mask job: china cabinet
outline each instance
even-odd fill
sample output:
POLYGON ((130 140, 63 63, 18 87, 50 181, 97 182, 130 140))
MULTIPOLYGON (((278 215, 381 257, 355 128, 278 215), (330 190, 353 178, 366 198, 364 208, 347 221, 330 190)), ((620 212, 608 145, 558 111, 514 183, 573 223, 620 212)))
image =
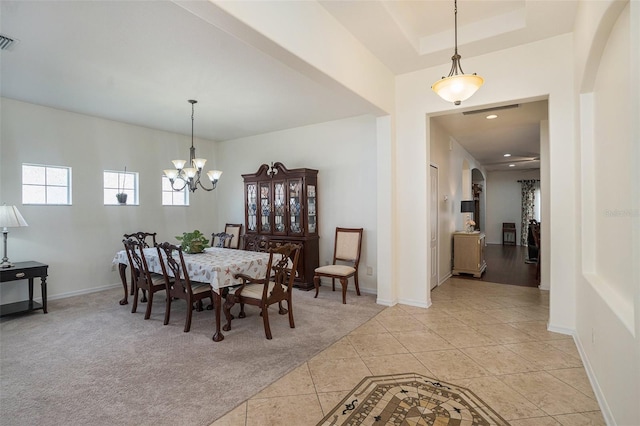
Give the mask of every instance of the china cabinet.
POLYGON ((272 247, 290 242, 302 245, 297 271, 296 286, 307 291, 314 287, 313 280, 314 271, 319 265, 319 243, 317 215, 317 170, 304 168, 288 169, 280 162, 270 165, 262 164, 256 173, 243 174, 245 198, 245 233, 242 246, 247 250, 267 250, 272 247))
POLYGON ((453 250, 454 256, 453 275, 459 275, 462 273, 473 274, 473 276, 479 278, 487 267, 484 255, 485 239, 485 234, 477 231, 472 232, 455 232, 453 235, 453 250))

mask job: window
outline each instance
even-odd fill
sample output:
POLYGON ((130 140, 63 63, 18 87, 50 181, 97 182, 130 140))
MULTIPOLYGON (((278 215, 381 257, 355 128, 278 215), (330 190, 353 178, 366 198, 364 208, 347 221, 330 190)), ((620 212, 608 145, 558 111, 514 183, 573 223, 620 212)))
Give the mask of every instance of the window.
POLYGON ((162 205, 187 206, 189 205, 189 192, 186 185, 181 191, 177 191, 173 190, 170 180, 166 176, 162 175, 162 205))
POLYGON ((138 205, 139 194, 138 193, 138 173, 132 172, 108 171, 104 171, 104 205, 114 205, 123 204, 138 205), (127 194, 121 197, 115 194, 127 194))
POLYGON ((541 191, 539 185, 540 187, 539 181, 536 188, 534 192, 534 214, 533 218, 537 220, 539 223, 541 220, 541 191))
POLYGON ((68 205, 71 205, 71 168, 69 167, 29 164, 22 164, 22 204, 29 204, 68 205))

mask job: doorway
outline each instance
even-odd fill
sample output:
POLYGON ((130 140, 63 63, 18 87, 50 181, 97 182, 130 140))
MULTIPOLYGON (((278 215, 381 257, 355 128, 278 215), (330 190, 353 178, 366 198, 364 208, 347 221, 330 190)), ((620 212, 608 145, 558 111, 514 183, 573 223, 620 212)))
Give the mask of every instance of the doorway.
POLYGON ((434 289, 439 284, 438 261, 439 221, 438 210, 438 203, 439 199, 438 190, 438 170, 437 166, 431 165, 430 168, 430 236, 430 245, 429 249, 430 257, 430 290, 434 289))

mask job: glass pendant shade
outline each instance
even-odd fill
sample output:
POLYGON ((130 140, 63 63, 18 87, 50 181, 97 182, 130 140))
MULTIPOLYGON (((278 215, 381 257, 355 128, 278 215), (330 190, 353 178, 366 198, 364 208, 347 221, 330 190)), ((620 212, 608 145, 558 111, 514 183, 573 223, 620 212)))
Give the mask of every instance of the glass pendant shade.
POLYGON ((191 178, 190 179, 195 177, 197 173, 197 169, 190 167, 191 168, 187 168, 183 169, 184 172, 187 178, 191 178))
POLYGON ((458 105, 469 98, 481 87, 484 82, 483 78, 474 74, 462 74, 443 78, 432 85, 432 89, 443 99, 458 105))
POLYGON ((199 170, 201 170, 204 166, 207 160, 202 158, 194 158, 193 161, 193 167, 194 167, 199 170))
POLYGON ((218 181, 223 172, 218 170, 213 170, 208 172, 207 171, 207 175, 212 182, 218 181))
POLYGON ((172 180, 177 178, 178 174, 178 170, 174 169, 166 169, 163 171, 167 178, 171 179, 172 180))
POLYGON ((175 168, 179 170, 183 169, 186 163, 186 161, 184 160, 172 160, 173 165, 174 163, 175 168))

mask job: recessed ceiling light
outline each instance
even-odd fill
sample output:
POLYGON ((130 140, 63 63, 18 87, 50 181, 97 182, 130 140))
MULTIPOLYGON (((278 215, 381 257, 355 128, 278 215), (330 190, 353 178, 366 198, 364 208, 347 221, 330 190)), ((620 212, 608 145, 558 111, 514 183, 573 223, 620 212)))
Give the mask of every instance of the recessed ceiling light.
POLYGON ((498 116, 494 114, 493 114, 486 116, 486 119, 490 119, 489 120, 497 118, 498 116))
POLYGON ((512 155, 508 153, 506 153, 502 156, 506 157, 510 157, 512 155))
POLYGON ((515 164, 509 164, 509 167, 515 167, 515 164))

